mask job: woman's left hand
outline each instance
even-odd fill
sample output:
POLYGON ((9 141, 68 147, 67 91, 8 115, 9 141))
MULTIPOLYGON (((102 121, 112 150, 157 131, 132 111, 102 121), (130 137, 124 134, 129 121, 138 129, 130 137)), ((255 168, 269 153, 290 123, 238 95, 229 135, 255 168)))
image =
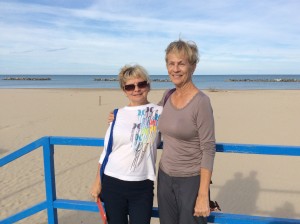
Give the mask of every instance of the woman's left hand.
POLYGON ((198 217, 202 216, 204 217, 208 217, 210 215, 210 211, 209 202, 208 196, 202 196, 198 195, 194 209, 194 216, 198 217))

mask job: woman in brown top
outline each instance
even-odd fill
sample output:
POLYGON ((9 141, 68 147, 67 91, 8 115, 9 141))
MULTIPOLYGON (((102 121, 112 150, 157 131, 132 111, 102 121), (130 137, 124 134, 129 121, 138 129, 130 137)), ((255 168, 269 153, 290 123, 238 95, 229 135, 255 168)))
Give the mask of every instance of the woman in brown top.
MULTIPOLYGON (((166 50, 166 56, 165 58, 169 76, 176 89, 165 103, 163 111, 159 120, 159 129, 163 135, 164 147, 159 167, 158 180, 158 203, 160 219, 160 224, 180 224, 207 223, 206 218, 210 214, 209 201, 209 188, 213 167, 215 152, 215 145, 214 122, 213 113, 209 98, 193 84, 192 77, 199 59, 197 47, 195 43, 180 40, 170 43, 166 50)), ((168 90, 164 95, 162 102, 163 102, 168 90)))

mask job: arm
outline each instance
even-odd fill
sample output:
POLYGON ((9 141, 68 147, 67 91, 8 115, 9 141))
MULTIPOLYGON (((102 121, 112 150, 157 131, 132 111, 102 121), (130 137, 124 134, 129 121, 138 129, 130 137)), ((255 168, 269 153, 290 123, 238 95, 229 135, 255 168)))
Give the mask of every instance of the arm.
POLYGON ((201 168, 200 171, 200 184, 197 197, 196 202, 194 209, 194 216, 201 216, 206 217, 210 215, 209 198, 209 189, 211 178, 211 174, 213 173, 209 170, 204 168, 201 168))
POLYGON ((200 146, 203 154, 201 162, 200 175, 200 184, 194 210, 194 216, 202 216, 206 217, 210 215, 209 196, 209 190, 212 173, 215 154, 216 149, 215 146, 215 140, 214 123, 213 112, 211 107, 209 98, 205 97, 200 101, 199 109, 200 107, 201 109, 199 112, 198 119, 197 124, 198 122, 198 131, 200 142, 200 146))
POLYGON ((110 124, 114 119, 114 115, 113 111, 110 111, 109 115, 108 116, 108 124, 110 124))
POLYGON ((99 162, 98 167, 96 177, 94 182, 91 187, 90 193, 92 197, 93 197, 95 202, 97 202, 97 199, 99 195, 100 194, 102 189, 100 177, 100 171, 101 165, 99 162))
MULTIPOLYGON (((95 202, 97 202, 97 200, 102 189, 102 185, 100 175, 100 169, 103 163, 103 161, 106 155, 108 142, 110 134, 111 127, 111 123, 110 125, 106 132, 104 142, 104 147, 102 152, 100 158, 98 165, 96 177, 91 187, 90 193, 93 198, 94 198, 95 202)), ((113 112, 112 115, 114 115, 113 112)))

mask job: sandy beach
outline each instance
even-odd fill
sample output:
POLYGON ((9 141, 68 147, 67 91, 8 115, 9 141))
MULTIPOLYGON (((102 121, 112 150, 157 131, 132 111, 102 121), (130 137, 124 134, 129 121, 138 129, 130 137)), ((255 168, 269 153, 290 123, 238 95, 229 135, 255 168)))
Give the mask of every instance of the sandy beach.
MULTIPOLYGON (((108 126, 107 117, 109 111, 127 104, 127 99, 120 90, 96 89, 0 89, 0 158, 44 136, 62 136, 103 137, 108 126)), ((212 199, 217 200, 224 212, 300 219, 300 157, 217 153, 211 189, 212 199)), ((218 143, 235 143, 300 146, 300 90, 273 90, 219 91, 203 91, 210 97, 214 112, 216 129, 216 138, 218 143)), ((8 216, 44 200, 45 193, 42 150, 39 149, 1 168, 0 175, 0 220, 8 216)), ((89 190, 96 173, 97 164, 102 148, 90 147, 66 147, 60 146, 55 148, 55 163, 57 198, 91 201, 89 190)), ((95 213, 59 210, 59 224, 89 224, 100 223, 99 214, 95 213)), ((32 224, 39 223, 43 224, 47 223, 46 211, 43 211, 31 217, 18 222, 32 224)), ((158 102, 165 90, 152 90, 149 94, 149 101, 158 102)), ((159 223, 158 219, 153 218, 152 223, 159 223)))

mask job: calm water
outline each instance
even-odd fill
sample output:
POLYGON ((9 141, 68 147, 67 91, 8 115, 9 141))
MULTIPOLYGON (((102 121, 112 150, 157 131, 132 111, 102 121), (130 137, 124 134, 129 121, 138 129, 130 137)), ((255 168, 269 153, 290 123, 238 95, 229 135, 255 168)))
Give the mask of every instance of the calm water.
MULTIPOLYGON (((99 75, 46 75, 42 76, 34 75, 0 75, 0 88, 72 88, 107 88, 111 89, 115 88, 119 88, 118 81, 95 81, 94 78, 105 78, 110 79, 118 76, 108 75, 103 76, 99 75), (43 78, 51 78, 51 80, 45 81, 12 80, 2 80, 8 77, 27 77, 36 78, 40 77, 43 78)), ((261 79, 265 80, 282 79, 295 79, 300 81, 300 75, 194 75, 193 80, 197 87, 201 89, 230 89, 234 90, 267 89, 287 89, 300 90, 300 82, 230 82, 229 79, 247 79, 256 80, 261 79)), ((154 89, 164 89, 173 88, 173 84, 170 82, 152 82, 151 87, 154 89)), ((168 80, 168 76, 164 75, 151 76, 151 79, 168 80)))

